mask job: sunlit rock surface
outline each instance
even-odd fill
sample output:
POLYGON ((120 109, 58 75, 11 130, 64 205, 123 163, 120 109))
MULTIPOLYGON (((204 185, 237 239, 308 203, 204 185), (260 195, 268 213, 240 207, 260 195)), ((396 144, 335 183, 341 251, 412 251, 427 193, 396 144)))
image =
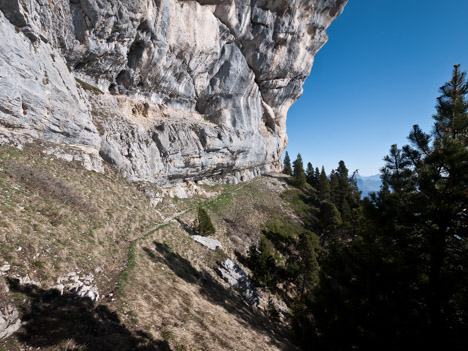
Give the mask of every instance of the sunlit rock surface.
POLYGON ((222 178, 234 182, 279 168, 281 154, 287 143, 286 128, 286 112, 302 93, 302 85, 310 72, 315 54, 327 40, 326 29, 341 12, 347 0, 251 0, 210 0, 188 1, 164 0, 56 0, 0 0, 0 126, 60 144, 73 144, 85 153, 98 154, 131 180, 144 180, 162 184, 206 178, 222 178))

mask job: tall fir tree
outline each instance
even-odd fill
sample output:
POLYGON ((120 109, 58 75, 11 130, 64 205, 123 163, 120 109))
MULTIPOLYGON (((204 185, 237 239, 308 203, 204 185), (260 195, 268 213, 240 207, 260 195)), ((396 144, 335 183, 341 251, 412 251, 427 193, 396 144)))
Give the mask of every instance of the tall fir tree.
POLYGON ((308 162, 306 171, 307 183, 314 187, 316 187, 317 184, 316 183, 315 172, 311 162, 308 162))
POLYGON ((428 286, 427 307, 430 335, 434 344, 439 347, 447 347, 443 343, 462 335, 454 335, 462 325, 468 332, 468 307, 466 298, 458 298, 467 292, 468 270, 468 263, 462 263, 461 257, 468 258, 468 222, 466 213, 468 206, 468 85, 466 78, 466 72, 462 72, 459 65, 455 65, 451 80, 440 88, 441 95, 436 106, 437 113, 433 116, 435 123, 432 134, 425 134, 416 124, 409 136, 411 145, 403 147, 404 158, 410 162, 408 170, 415 185, 403 197, 411 212, 418 220, 413 227, 416 235, 422 231, 424 235, 420 249, 422 255, 427 255, 428 286), (465 284, 459 285, 460 278, 465 279, 465 284), (460 319, 456 317, 465 314, 465 318, 460 319))
POLYGON ((318 257, 321 250, 318 236, 310 231, 302 232, 299 237, 298 247, 299 255, 299 272, 298 281, 299 293, 301 296, 311 292, 313 288, 317 285, 318 281, 319 270, 318 257))
POLYGON ((335 205, 339 209, 342 201, 341 198, 342 198, 339 180, 339 176, 333 170, 330 175, 330 192, 331 200, 335 205))
POLYGON ((324 201, 329 201, 330 199, 330 183, 325 171, 324 167, 322 165, 322 169, 320 174, 318 188, 321 200, 324 201))
POLYGON ((283 173, 287 175, 292 175, 292 171, 291 162, 288 152, 286 150, 285 156, 283 162, 283 173))
POLYGON ((199 235, 203 236, 207 236, 215 234, 216 231, 214 226, 205 208, 204 208, 200 206, 199 205, 197 213, 196 230, 199 235))
POLYGON ((300 153, 299 152, 296 159, 293 163, 293 178, 294 184, 298 187, 304 187, 307 181, 306 175, 304 170, 302 158, 300 153))
POLYGON ((315 173, 316 189, 319 185, 320 175, 320 171, 318 167, 316 167, 315 169, 315 173))
POLYGON ((349 180, 348 175, 349 177, 349 172, 346 166, 344 161, 340 160, 338 166, 338 167, 335 171, 338 183, 338 188, 336 196, 336 200, 335 204, 338 208, 342 208, 345 198, 350 195, 351 191, 349 180))
POLYGON ((345 199, 344 198, 343 203, 341 209, 341 216, 343 223, 343 224, 347 230, 351 229, 353 224, 353 217, 351 208, 349 205, 347 200, 345 199))

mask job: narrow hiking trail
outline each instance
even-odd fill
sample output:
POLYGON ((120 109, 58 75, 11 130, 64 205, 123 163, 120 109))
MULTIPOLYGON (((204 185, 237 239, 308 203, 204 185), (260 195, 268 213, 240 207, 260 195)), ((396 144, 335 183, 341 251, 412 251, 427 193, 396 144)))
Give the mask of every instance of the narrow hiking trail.
MULTIPOLYGON (((134 267, 135 248, 138 241, 143 240, 147 238, 155 233, 162 228, 168 225, 173 221, 177 220, 178 218, 191 211, 196 209, 199 205, 208 204, 214 202, 218 199, 228 194, 232 194, 238 192, 245 187, 249 185, 253 184, 259 180, 255 179, 244 182, 239 186, 237 188, 223 191, 219 194, 211 198, 206 199, 201 201, 195 205, 189 207, 170 216, 163 219, 163 222, 158 224, 153 228, 143 235, 137 237, 127 241, 130 243, 127 253, 127 259, 121 273, 120 278, 117 283, 118 287, 118 290, 122 290, 125 284, 129 274, 134 267)), ((181 223, 177 221, 180 227, 181 223)))

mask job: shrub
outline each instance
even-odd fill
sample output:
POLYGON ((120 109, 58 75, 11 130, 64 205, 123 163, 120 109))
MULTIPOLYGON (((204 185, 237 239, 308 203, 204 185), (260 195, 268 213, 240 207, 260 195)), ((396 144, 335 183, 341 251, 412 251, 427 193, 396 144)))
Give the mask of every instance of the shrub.
POLYGON ((273 300, 269 294, 268 300, 267 309, 266 308, 267 316, 273 321, 278 322, 280 319, 280 313, 275 304, 273 300))

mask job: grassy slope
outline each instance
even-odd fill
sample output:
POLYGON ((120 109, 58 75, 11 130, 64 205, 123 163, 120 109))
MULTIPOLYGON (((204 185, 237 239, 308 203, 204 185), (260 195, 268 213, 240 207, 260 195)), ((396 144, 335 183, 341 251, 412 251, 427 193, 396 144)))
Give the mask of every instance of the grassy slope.
POLYGON ((238 294, 218 278, 214 269, 219 261, 227 257, 236 258, 236 253, 244 253, 250 244, 258 240, 261 227, 271 219, 293 214, 291 207, 280 197, 285 181, 276 178, 264 177, 240 185, 207 187, 207 191, 218 194, 213 198, 167 199, 154 208, 144 193, 120 177, 110 168, 103 174, 87 171, 78 164, 69 163, 44 154, 40 142, 26 146, 23 151, 4 146, 0 146, 0 265, 5 261, 13 266, 8 276, 27 276, 42 283, 41 288, 24 288, 10 281, 11 298, 22 313, 24 320, 32 320, 14 336, 0 343, 0 350, 17 350, 39 347, 43 350, 276 350, 294 349, 286 340, 284 326, 270 322, 261 309, 251 310, 242 303, 238 294), (62 296, 44 295, 45 290, 55 285, 58 278, 70 272, 93 273, 100 292, 104 297, 95 305, 66 294, 62 296), (200 201, 207 207, 217 229, 215 237, 223 243, 223 250, 210 251, 191 240, 188 234, 196 213, 195 208, 200 201))

